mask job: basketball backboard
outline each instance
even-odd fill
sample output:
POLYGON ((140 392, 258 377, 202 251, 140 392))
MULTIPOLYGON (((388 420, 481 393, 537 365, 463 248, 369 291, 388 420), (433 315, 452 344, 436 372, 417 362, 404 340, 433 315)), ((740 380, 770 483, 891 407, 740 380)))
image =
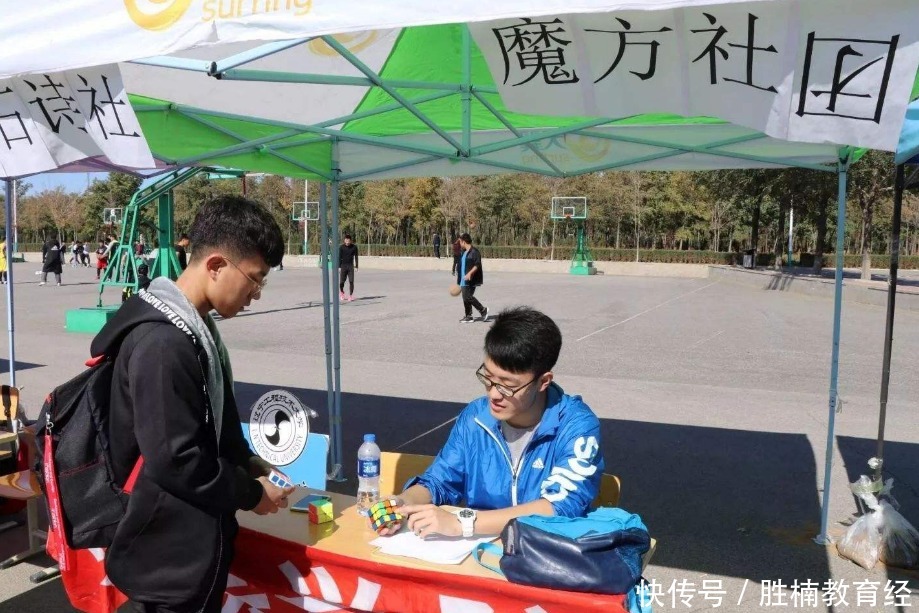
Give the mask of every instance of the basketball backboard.
POLYGON ((300 201, 293 203, 292 219, 295 221, 315 221, 319 220, 319 201, 312 201, 306 202, 300 201))
POLYGON ((587 218, 587 204, 586 197, 553 197, 550 213, 550 218, 556 220, 569 219, 582 220, 587 218))
POLYGON ((103 224, 113 225, 120 224, 123 219, 123 208, 104 208, 103 215, 103 224))

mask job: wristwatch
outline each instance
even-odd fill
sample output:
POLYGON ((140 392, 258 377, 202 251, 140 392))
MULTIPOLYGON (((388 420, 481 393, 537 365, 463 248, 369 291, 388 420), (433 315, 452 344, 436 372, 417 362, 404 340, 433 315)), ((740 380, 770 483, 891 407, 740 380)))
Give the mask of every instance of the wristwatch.
POLYGON ((466 539, 475 535, 474 527, 477 514, 475 510, 467 508, 460 510, 455 513, 462 527, 462 536, 466 539))

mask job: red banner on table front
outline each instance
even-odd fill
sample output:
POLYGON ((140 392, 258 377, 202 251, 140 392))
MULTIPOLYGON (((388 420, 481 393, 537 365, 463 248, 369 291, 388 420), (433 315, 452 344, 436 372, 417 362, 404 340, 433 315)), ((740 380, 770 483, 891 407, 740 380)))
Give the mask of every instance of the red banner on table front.
MULTIPOLYGON (((624 597, 599 595, 527 587, 500 580, 405 568, 318 550, 242 528, 236 540, 236 555, 232 566, 222 613, 249 613, 255 611, 277 613, 296 613, 306 611, 326 613, 361 611, 419 613, 570 613, 626 613, 624 597)), ((127 599, 111 585, 105 575, 101 550, 70 550, 71 569, 62 573, 65 588, 73 606, 88 613, 111 613, 127 599)))
POLYGON ((242 528, 236 542, 236 557, 233 564, 223 613, 247 613, 251 608, 276 613, 359 611, 391 611, 425 613, 485 613, 490 612, 523 613, 584 612, 625 613, 624 596, 610 596, 533 588, 493 579, 406 568, 313 549, 242 528))

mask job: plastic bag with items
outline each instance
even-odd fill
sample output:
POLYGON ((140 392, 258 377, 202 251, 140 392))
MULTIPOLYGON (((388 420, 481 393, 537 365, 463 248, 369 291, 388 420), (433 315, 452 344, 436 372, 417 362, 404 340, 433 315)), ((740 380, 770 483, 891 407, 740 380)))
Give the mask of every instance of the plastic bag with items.
POLYGON ((860 480, 850 486, 869 509, 852 524, 837 545, 837 550, 842 557, 849 559, 867 569, 872 569, 879 560, 886 565, 904 568, 919 568, 919 531, 908 522, 898 510, 899 506, 891 494, 893 479, 887 480, 877 496, 873 493, 874 487, 869 477, 863 475, 860 480))

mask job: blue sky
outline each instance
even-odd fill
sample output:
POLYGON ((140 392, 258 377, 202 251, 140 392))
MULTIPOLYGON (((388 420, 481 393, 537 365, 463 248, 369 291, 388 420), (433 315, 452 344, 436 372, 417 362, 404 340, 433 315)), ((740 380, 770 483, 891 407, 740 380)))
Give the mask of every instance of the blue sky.
POLYGON ((63 187, 66 191, 71 192, 82 193, 90 182, 95 179, 104 179, 108 173, 47 173, 26 178, 24 181, 32 184, 31 195, 46 190, 54 189, 59 186, 63 187))

